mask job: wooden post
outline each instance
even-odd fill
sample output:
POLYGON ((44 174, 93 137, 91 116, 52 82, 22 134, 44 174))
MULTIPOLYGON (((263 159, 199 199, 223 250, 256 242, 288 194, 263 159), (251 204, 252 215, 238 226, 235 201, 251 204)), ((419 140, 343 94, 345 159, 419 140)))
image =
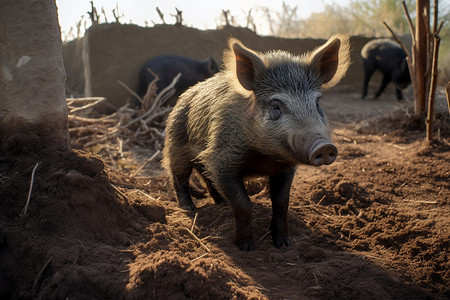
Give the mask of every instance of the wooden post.
POLYGON ((426 137, 426 141, 431 141, 432 137, 434 112, 434 105, 435 93, 437 81, 437 73, 438 73, 437 69, 438 55, 440 42, 440 38, 436 33, 433 35, 434 39, 434 45, 433 58, 431 75, 431 79, 429 92, 428 103, 428 112, 426 122, 426 130, 427 128, 426 137))
MULTIPOLYGON (((429 87, 428 108, 428 112, 426 122, 426 140, 431 143, 433 132, 433 125, 435 112, 434 111, 434 104, 436 87, 437 83, 438 67, 438 56, 439 52, 440 38, 439 33, 443 23, 442 22, 438 28, 438 0, 434 0, 434 11, 433 32, 432 36, 434 42, 432 50, 432 57, 429 58, 429 61, 432 60, 431 67, 431 73, 429 87)), ((431 30, 429 30, 430 34, 431 36, 431 30)))
POLYGON ((415 62, 415 74, 414 78, 417 86, 417 97, 415 100, 415 115, 422 115, 425 111, 427 86, 426 73, 428 53, 427 37, 429 25, 425 23, 429 16, 430 8, 429 0, 416 0, 416 29, 415 34, 416 48, 414 49, 416 61, 415 62))

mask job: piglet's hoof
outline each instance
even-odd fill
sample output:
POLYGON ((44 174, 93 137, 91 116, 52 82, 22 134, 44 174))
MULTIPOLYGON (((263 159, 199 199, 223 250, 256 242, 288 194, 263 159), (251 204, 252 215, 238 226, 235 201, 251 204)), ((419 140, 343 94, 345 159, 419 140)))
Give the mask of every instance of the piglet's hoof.
POLYGON ((273 239, 273 243, 276 248, 279 248, 283 246, 290 246, 292 243, 289 238, 290 237, 286 237, 284 238, 280 236, 274 236, 273 239))
POLYGON ((251 239, 247 241, 243 241, 241 242, 235 241, 236 246, 241 250, 244 251, 250 251, 254 250, 254 247, 253 240, 251 239))
POLYGON ((192 203, 179 203, 179 207, 184 210, 189 211, 195 211, 196 209, 196 208, 195 204, 191 202, 192 203))

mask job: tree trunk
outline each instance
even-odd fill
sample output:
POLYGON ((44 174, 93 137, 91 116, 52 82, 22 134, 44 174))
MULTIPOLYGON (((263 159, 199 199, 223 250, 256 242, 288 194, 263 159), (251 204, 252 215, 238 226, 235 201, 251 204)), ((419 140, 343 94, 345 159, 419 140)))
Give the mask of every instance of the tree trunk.
POLYGON ((4 151, 16 135, 26 134, 35 136, 33 141, 38 143, 43 147, 56 147, 60 149, 69 149, 69 140, 67 116, 67 107, 64 88, 65 76, 65 71, 63 63, 61 35, 57 15, 55 0, 39 0, 35 1, 23 0, 1 0, 0 5, 0 142, 4 151))
POLYGON ((416 26, 415 39, 416 43, 415 56, 416 59, 415 64, 415 78, 417 86, 417 97, 415 100, 415 115, 421 115, 425 112, 427 92, 427 82, 426 78, 428 54, 427 36, 428 32, 427 22, 430 10, 429 0, 416 0, 416 26), (424 12, 426 13, 426 17, 424 17, 424 12))

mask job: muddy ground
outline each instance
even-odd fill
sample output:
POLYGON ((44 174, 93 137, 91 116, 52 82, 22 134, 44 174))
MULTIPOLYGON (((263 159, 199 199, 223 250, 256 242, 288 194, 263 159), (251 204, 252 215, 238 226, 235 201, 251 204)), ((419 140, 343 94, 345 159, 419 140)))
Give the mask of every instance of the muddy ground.
MULTIPOLYGON (((333 165, 317 168, 300 165, 291 192, 289 223, 292 246, 275 249, 268 231, 271 215, 271 206, 264 178, 251 179, 246 184, 253 203, 254 252, 239 251, 232 243, 233 217, 229 207, 216 205, 198 182, 194 200, 198 208, 197 212, 187 212, 178 208, 168 180, 157 159, 132 178, 130 174, 142 163, 142 157, 150 157, 156 150, 134 146, 125 152, 124 163, 109 164, 111 158, 105 150, 96 156, 83 151, 60 152, 35 143, 40 138, 31 132, 13 137, 2 149, 0 160, 0 299, 357 299, 450 299, 449 229, 450 219, 450 122, 441 91, 435 135, 436 141, 429 148, 424 142, 424 124, 411 116, 412 105, 409 101, 397 102, 392 91, 384 94, 380 99, 361 101, 358 93, 343 89, 324 94, 322 105, 334 129, 334 140, 341 154, 333 165), (29 206, 23 211, 29 190, 32 171, 38 161, 29 206)), ((73 138, 74 147, 82 147, 73 138)), ((113 144, 105 148, 118 147, 113 144)))

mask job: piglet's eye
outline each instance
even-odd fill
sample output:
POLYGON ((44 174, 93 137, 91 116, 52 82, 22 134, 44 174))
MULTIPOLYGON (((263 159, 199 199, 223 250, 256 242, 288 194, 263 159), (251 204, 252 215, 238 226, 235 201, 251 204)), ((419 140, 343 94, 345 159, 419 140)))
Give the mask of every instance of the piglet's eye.
POLYGON ((324 112, 323 111, 319 105, 319 103, 317 100, 316 104, 316 108, 322 118, 326 117, 325 116, 324 112))
POLYGON ((273 120, 278 120, 281 116, 282 115, 281 104, 277 102, 279 101, 275 101, 270 104, 269 114, 270 112, 270 119, 273 120))

